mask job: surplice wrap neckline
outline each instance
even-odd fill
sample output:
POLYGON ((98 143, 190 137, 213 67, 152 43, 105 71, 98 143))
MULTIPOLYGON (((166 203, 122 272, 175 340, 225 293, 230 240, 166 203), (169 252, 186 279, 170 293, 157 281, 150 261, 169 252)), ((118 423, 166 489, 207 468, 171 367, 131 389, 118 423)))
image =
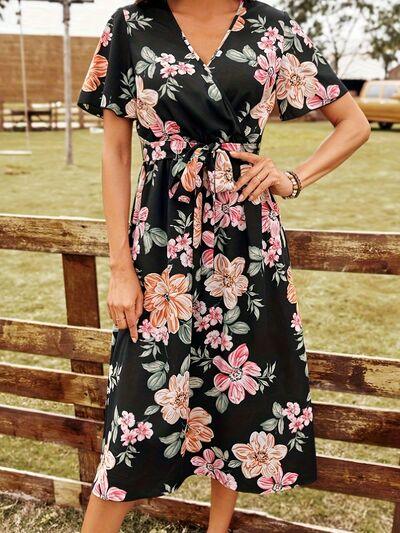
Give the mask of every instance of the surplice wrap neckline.
POLYGON ((213 53, 210 59, 206 62, 202 59, 198 53, 194 48, 190 40, 181 26, 171 8, 167 0, 163 0, 167 10, 173 20, 174 26, 176 27, 189 51, 194 55, 196 59, 203 67, 209 73, 214 59, 221 53, 223 45, 228 38, 237 20, 240 15, 241 10, 244 6, 245 0, 240 0, 239 4, 227 29, 224 34, 220 40, 218 45, 216 49, 213 53))

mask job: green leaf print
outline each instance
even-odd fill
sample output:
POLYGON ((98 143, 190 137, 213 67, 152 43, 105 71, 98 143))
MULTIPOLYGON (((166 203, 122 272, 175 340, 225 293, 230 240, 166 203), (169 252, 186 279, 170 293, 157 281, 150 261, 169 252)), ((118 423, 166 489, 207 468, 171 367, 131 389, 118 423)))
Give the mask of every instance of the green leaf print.
POLYGON ((147 385, 149 389, 154 391, 159 389, 165 384, 166 380, 166 372, 164 371, 158 371, 160 372, 156 372, 149 377, 147 381, 147 385))
POLYGON ((154 414, 160 410, 160 405, 151 405, 147 407, 144 413, 144 415, 149 416, 153 414, 154 414))

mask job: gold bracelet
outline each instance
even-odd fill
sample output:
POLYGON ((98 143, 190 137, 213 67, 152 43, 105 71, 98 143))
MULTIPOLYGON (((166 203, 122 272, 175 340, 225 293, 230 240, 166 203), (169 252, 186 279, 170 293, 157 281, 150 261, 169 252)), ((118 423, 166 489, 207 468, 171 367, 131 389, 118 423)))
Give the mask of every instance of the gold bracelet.
POLYGON ((294 171, 289 170, 285 170, 285 173, 287 177, 291 180, 293 187, 291 194, 281 197, 285 199, 290 199, 297 198, 299 195, 302 189, 302 184, 299 177, 298 176, 294 171))

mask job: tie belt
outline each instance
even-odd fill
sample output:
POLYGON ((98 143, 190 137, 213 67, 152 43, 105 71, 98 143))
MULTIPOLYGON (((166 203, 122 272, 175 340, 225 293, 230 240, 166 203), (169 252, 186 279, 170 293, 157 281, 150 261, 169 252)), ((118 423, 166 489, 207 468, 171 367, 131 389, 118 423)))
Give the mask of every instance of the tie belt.
POLYGON ((169 196, 175 198, 184 203, 196 202, 197 195, 202 186, 214 194, 231 191, 240 174, 240 166, 245 164, 241 161, 230 157, 229 151, 250 151, 241 143, 218 140, 210 143, 206 143, 179 136, 172 136, 166 140, 152 141, 139 137, 142 147, 143 160, 145 164, 168 158, 176 159, 176 163, 171 167, 169 179, 169 196))

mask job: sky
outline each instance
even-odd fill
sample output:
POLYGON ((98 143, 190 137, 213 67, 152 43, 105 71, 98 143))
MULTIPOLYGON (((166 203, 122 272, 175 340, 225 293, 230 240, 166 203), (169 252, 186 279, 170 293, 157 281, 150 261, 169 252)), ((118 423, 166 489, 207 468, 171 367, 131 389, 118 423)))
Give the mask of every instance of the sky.
MULTIPOLYGON (((71 14, 70 32, 72 36, 99 36, 103 29, 109 17, 116 8, 129 4, 129 0, 96 0, 92 3, 72 5, 71 14)), ((22 1, 22 20, 24 33, 40 35, 62 35, 63 31, 62 16, 62 9, 60 4, 43 1, 22 1)), ((341 77, 363 78, 370 79, 383 77, 383 70, 377 61, 356 57, 351 61, 345 58, 341 63, 338 72, 341 77)), ((0 33, 19 33, 16 14, 18 7, 18 0, 11 0, 3 13, 4 20, 0 22, 0 33)), ((280 5, 275 1, 268 1, 273 5, 280 5)))

